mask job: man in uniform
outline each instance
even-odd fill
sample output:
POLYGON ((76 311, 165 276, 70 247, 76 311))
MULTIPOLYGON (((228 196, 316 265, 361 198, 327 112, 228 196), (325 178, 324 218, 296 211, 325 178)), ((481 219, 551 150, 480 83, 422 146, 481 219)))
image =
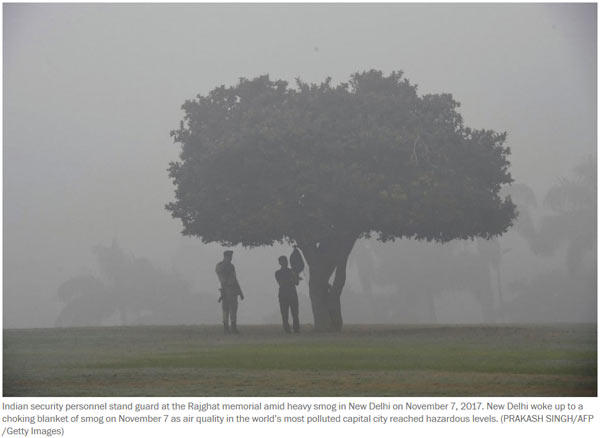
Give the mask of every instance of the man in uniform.
POLYGON ((299 333, 300 329, 299 322, 299 310, 298 297, 296 287, 299 283, 299 277, 293 270, 288 267, 288 260, 286 256, 280 256, 278 259, 281 268, 275 272, 275 277, 279 286, 279 293, 278 295, 282 317, 283 327, 286 333, 291 333, 288 317, 290 309, 292 314, 293 324, 293 329, 295 333, 299 333))
POLYGON ((234 265, 231 263, 233 254, 232 250, 225 250, 223 260, 216 265, 216 272, 221 285, 221 296, 219 300, 221 302, 223 317, 224 332, 228 334, 232 332, 238 335, 237 322, 237 314, 238 302, 237 300, 238 294, 243 301, 244 297, 237 279, 234 265), (231 321, 231 331, 229 323, 231 321))

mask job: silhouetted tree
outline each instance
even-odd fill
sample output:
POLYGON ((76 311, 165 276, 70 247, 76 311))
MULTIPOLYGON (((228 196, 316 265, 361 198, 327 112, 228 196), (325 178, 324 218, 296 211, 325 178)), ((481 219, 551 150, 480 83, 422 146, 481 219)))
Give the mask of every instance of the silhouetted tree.
POLYGON ((115 311, 119 313, 121 324, 139 323, 155 324, 196 322, 199 305, 199 296, 192 293, 189 284, 179 275, 173 272, 166 272, 153 266, 147 259, 126 254, 114 240, 110 246, 98 245, 93 249, 101 274, 100 279, 90 275, 85 275, 73 277, 61 284, 57 290, 58 297, 65 305, 56 321, 56 325, 65 326, 82 326, 99 325, 106 321, 115 311))
POLYGON ((241 79, 237 86, 217 88, 184 104, 185 118, 171 136, 182 148, 179 161, 171 163, 169 173, 176 187, 175 200, 165 207, 182 222, 184 235, 196 235, 206 242, 252 247, 282 242, 296 244, 302 251, 309 267, 309 290, 316 330, 340 330, 342 326, 340 296, 345 283, 348 257, 357 239, 375 234, 382 242, 404 237, 445 242, 459 238, 481 237, 490 238, 506 231, 515 217, 515 205, 499 196, 500 187, 511 182, 508 159, 509 149, 503 146, 506 135, 487 130, 472 130, 464 125, 457 108, 459 104, 448 94, 418 95, 416 88, 397 71, 385 77, 380 71, 355 73, 349 82, 332 87, 330 79, 320 84, 306 84, 298 79, 296 90, 283 81, 271 81, 267 75, 251 80, 241 79))
POLYGON ((115 297, 111 293, 105 286, 103 282, 90 275, 82 275, 68 279, 59 286, 57 290, 57 294, 60 300, 66 304, 57 318, 55 325, 60 326, 92 326, 99 325, 115 311, 116 307, 115 297))
POLYGON ((151 323, 155 324, 168 322, 175 323, 190 322, 197 311, 198 299, 191 293, 189 284, 175 273, 165 272, 153 266, 149 260, 126 254, 114 240, 110 246, 97 245, 94 249, 103 277, 115 300, 115 305, 119 312, 122 324, 135 323, 151 323))
POLYGON ((596 254, 597 242, 597 200, 596 196, 597 184, 597 166, 595 157, 589 156, 573 169, 573 177, 569 179, 565 178, 549 190, 544 199, 544 206, 550 210, 550 214, 543 216, 532 247, 536 253, 543 255, 552 254, 561 247, 566 248, 566 262, 569 273, 575 274, 586 253, 596 254))

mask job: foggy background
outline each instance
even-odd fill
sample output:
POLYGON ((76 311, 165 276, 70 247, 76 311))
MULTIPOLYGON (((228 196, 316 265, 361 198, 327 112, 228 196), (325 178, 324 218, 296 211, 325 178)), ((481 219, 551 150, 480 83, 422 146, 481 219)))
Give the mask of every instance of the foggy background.
MULTIPOLYGON (((221 86, 267 73, 274 79, 320 82, 330 75, 334 83, 347 81, 352 73, 365 70, 403 70, 408 80, 419 85, 419 93, 453 93, 467 126, 508 132, 515 200, 524 221, 496 242, 454 242, 445 246, 406 241, 387 244, 359 241, 352 254, 342 304, 345 323, 596 322, 596 160, 597 90, 596 5, 532 4, 385 4, 381 5, 257 4, 202 5, 116 4, 3 4, 3 322, 5 328, 116 324, 211 324, 220 322, 215 265, 222 257, 223 247, 180 236, 181 225, 163 207, 174 195, 166 170, 169 162, 177 159, 179 149, 168 136, 183 117, 182 102, 221 86), (546 196, 573 181, 582 201, 561 212, 546 196), (125 312, 116 311, 109 289, 119 275, 120 293, 131 301, 125 312), (587 228, 559 227, 566 213, 583 218, 587 228), (581 163, 593 163, 592 167, 575 169, 581 163)), ((277 256, 291 253, 290 246, 250 249, 235 248, 234 261, 245 296, 238 314, 238 323, 279 323, 276 282, 277 256)), ((301 323, 312 323, 306 280, 299 285, 301 323)))

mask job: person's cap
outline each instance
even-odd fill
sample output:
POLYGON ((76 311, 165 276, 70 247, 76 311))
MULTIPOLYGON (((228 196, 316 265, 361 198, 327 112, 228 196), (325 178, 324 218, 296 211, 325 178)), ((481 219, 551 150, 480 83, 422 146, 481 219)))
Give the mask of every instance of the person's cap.
POLYGON ((231 250, 227 250, 223 252, 224 256, 232 255, 233 253, 233 251, 231 250))

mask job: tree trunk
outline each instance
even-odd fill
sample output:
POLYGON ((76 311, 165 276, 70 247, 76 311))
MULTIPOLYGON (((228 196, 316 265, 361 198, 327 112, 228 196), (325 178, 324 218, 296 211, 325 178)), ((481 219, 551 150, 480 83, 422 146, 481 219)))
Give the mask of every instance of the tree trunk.
POLYGON ((312 267, 309 263, 309 296, 310 296, 314 322, 314 328, 318 331, 332 331, 332 324, 329 312, 329 297, 330 289, 328 281, 329 277, 322 273, 317 273, 319 266, 312 267))
POLYGON ((341 295, 346 279, 346 268, 349 255, 357 238, 347 238, 345 239, 333 239, 315 244, 304 244, 299 246, 305 257, 309 268, 309 292, 313 314, 315 330, 324 332, 335 331, 341 331, 343 324, 341 309, 341 295), (334 275, 332 285, 329 279, 334 275))

